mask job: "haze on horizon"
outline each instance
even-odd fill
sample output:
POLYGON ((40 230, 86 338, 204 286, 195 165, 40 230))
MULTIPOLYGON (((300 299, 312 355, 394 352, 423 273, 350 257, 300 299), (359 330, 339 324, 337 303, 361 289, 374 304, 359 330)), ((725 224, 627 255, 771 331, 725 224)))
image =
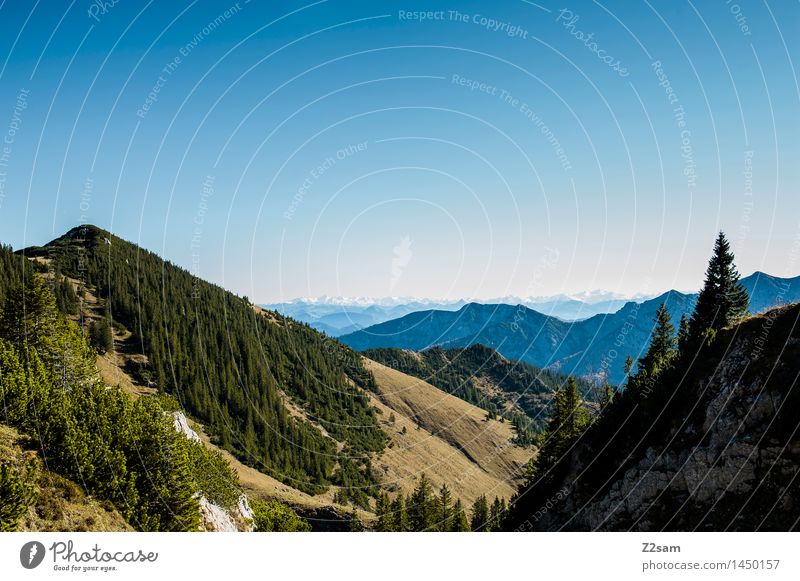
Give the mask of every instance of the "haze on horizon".
POLYGON ((83 222, 101 226, 257 303, 277 303, 300 297, 436 297, 440 300, 569 295, 599 288, 624 297, 699 289, 716 232, 723 229, 731 240, 742 276, 758 271, 781 277, 800 275, 799 87, 792 65, 800 59, 800 5, 783 6, 778 20, 768 4, 745 6, 735 15, 726 3, 576 4, 509 2, 495 7, 479 2, 329 2, 307 5, 296 1, 267 6, 251 3, 172 5, 144 8, 121 2, 99 15, 65 1, 33 6, 16 0, 0 6, 1 21, 21 34, 0 37, 0 241, 16 248, 44 243, 83 222))

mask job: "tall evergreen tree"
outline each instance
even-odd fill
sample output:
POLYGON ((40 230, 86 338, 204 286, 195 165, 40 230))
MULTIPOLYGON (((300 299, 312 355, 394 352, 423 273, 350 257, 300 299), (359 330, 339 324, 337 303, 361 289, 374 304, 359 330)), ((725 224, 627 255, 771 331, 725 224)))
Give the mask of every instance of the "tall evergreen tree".
POLYGON ((489 506, 485 495, 481 495, 473 504, 471 512, 470 528, 474 531, 485 531, 489 520, 489 506))
POLYGON ((380 532, 390 532, 394 530, 393 516, 391 512, 391 503, 388 496, 385 492, 381 492, 376 501, 376 508, 375 512, 377 519, 376 529, 380 532))
POLYGON ((392 529, 397 532, 404 532, 410 530, 405 498, 401 491, 392 502, 391 507, 391 515, 393 520, 392 529))
POLYGON ((453 508, 453 516, 450 529, 451 532, 467 532, 471 529, 461 500, 457 499, 453 508))
POLYGON ((453 516, 452 495, 446 484, 443 484, 440 490, 438 498, 437 523, 438 530, 446 532, 451 530, 453 516))
POLYGON ((426 475, 423 473, 417 486, 410 497, 408 505, 408 512, 409 524, 412 531, 424 531, 435 530, 437 513, 437 503, 432 486, 426 475))
POLYGON ((689 336, 689 319, 684 312, 682 313, 678 328, 677 341, 677 348, 679 352, 683 352, 688 344, 689 336))
POLYGON ((734 257, 724 233, 720 232, 715 242, 713 253, 707 268, 704 285, 698 296, 697 303, 689 324, 689 337, 692 342, 698 342, 712 338, 719 329, 729 325, 748 310, 748 294, 739 281, 740 277, 734 263, 734 257))
POLYGON ((675 354, 675 331, 667 307, 663 303, 657 308, 654 328, 647 351, 643 357, 639 359, 637 367, 639 372, 643 371, 651 378, 655 377, 664 368, 669 365, 675 354))
POLYGON ((111 327, 105 317, 91 323, 89 330, 90 341, 93 347, 101 354, 114 351, 113 337, 111 327))

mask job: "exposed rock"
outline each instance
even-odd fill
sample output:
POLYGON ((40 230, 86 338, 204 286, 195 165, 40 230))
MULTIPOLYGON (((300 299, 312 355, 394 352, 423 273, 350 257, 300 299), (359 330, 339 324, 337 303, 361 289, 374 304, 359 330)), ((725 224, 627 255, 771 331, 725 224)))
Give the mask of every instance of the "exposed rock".
POLYGON ((174 426, 177 432, 184 434, 189 440, 197 442, 201 441, 199 436, 189 425, 187 418, 183 412, 175 412, 171 415, 173 416, 174 426))
POLYGON ((238 528, 232 516, 222 508, 210 502, 204 497, 200 497, 199 501, 202 520, 202 529, 208 532, 238 532, 238 528))

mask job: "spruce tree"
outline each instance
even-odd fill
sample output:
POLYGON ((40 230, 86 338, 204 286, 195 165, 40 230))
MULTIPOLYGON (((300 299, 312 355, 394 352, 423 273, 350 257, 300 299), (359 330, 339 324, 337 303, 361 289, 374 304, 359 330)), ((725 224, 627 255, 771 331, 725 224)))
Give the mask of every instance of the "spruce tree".
POLYGON ((436 501, 431 484, 426 475, 423 473, 417 486, 413 492, 409 500, 408 513, 409 524, 412 531, 418 532, 431 530, 435 530, 437 512, 436 501))
POLYGON ((474 531, 485 531, 489 520, 489 507, 485 495, 481 495, 473 504, 471 514, 470 528, 474 531))
POLYGON ((729 325, 746 312, 748 305, 748 294, 739 281, 740 277, 734 264, 734 257, 724 233, 720 232, 715 242, 713 253, 707 268, 704 285, 698 296, 697 303, 689 324, 689 337, 692 344, 713 338, 717 331, 729 325))
POLYGON ((385 492, 381 492, 376 501, 376 512, 377 520, 376 529, 380 532, 390 532, 394 529, 393 516, 391 513, 391 503, 388 496, 385 492))
POLYGON ((688 343, 689 335, 689 319, 684 312, 682 313, 678 328, 677 343, 677 347, 679 352, 684 351, 688 343))
POLYGON ((453 508, 453 516, 450 529, 451 532, 468 532, 470 529, 469 523, 462 504, 461 500, 457 499, 453 508))
POLYGON ((391 504, 391 514, 393 522, 393 530, 397 532, 405 532, 410 530, 409 527, 408 515, 404 496, 402 492, 400 492, 391 504))
POLYGON ((663 302, 657 309, 654 328, 647 352, 638 362, 638 371, 646 373, 648 377, 653 378, 664 368, 670 364, 675 354, 675 343, 674 330, 669 313, 663 302))
POLYGON ((437 516, 438 524, 437 526, 438 530, 446 532, 451 529, 453 517, 452 495, 446 484, 443 484, 440 490, 438 498, 438 512, 437 516))

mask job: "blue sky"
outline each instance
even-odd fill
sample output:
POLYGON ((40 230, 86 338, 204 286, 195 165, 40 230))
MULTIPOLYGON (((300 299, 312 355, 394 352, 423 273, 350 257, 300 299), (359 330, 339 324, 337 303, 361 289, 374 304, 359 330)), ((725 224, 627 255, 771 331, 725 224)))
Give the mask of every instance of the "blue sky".
POLYGON ((800 98, 795 64, 800 62, 800 7, 797 3, 669 2, 243 2, 75 2, 7 0, 0 5, 0 202, 0 240, 18 247, 45 242, 82 222, 98 224, 238 293, 263 303, 316 295, 482 298, 606 289, 630 295, 699 286, 716 230, 725 229, 733 243, 742 274, 763 270, 779 276, 800 275, 800 211, 798 149, 800 98))

